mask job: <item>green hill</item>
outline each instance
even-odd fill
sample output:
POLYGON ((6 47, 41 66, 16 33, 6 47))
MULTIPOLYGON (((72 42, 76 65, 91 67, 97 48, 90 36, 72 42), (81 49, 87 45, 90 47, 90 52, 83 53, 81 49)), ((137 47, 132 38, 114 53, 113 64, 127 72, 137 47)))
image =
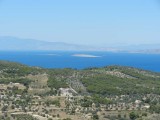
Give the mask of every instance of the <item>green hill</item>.
MULTIPOLYGON (((33 80, 29 80, 28 77, 30 75, 34 76, 39 75, 45 74, 48 78, 47 84, 51 89, 55 88, 56 89, 63 87, 71 87, 75 90, 80 94, 97 94, 105 96, 110 95, 131 94, 149 94, 151 93, 156 94, 160 94, 160 73, 157 73, 149 71, 134 68, 130 67, 116 66, 111 66, 100 68, 90 68, 82 70, 67 69, 46 69, 35 67, 28 67, 28 66, 17 63, 10 62, 4 61, 0 61, 0 83, 18 82, 26 84, 34 84, 34 82, 30 82, 33 80)), ((42 81, 37 81, 40 82, 42 81)))

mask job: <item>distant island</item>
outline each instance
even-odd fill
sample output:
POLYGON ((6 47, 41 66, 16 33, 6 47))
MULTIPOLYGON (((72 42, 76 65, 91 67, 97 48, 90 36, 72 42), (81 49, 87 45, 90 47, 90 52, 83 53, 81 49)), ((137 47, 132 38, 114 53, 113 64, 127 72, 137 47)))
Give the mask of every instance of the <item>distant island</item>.
POLYGON ((71 56, 78 57, 82 57, 91 58, 95 58, 100 57, 102 56, 98 56, 87 54, 74 54, 71 56))

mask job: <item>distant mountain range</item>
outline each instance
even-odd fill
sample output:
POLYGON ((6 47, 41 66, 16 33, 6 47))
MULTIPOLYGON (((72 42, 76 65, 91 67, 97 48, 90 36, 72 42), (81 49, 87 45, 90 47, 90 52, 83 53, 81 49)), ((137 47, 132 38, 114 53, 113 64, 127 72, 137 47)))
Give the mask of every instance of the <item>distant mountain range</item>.
POLYGON ((81 50, 86 49, 86 46, 78 45, 71 44, 59 42, 49 42, 37 40, 31 39, 24 39, 13 37, 0 37, 0 50, 81 50))
POLYGON ((114 44, 113 46, 106 46, 108 45, 101 47, 94 46, 80 45, 67 43, 59 42, 50 42, 37 40, 31 39, 23 39, 15 37, 10 37, 6 36, 4 37, 0 37, 0 50, 3 51, 8 51, 12 50, 19 51, 26 51, 31 50, 29 51, 38 50, 53 50, 76 51, 103 51, 118 52, 122 52, 139 53, 160 53, 160 44, 154 44, 150 45, 146 44, 142 45, 137 45, 117 46, 115 48, 114 44))
POLYGON ((64 51, 62 50, 69 51, 118 51, 114 49, 113 48, 103 47, 90 46, 84 45, 80 45, 67 43, 59 42, 50 42, 38 40, 32 39, 21 39, 21 38, 5 36, 6 37, 0 37, 0 50, 7 51, 13 50, 16 51, 26 51, 31 50, 29 51, 38 50, 60 50, 64 51))

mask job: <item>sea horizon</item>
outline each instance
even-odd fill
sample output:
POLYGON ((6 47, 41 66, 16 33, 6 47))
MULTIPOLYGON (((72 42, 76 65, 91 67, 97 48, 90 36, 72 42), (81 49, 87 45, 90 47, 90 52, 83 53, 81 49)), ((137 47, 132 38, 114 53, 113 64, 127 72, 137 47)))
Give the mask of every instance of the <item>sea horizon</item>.
POLYGON ((137 68, 156 72, 160 72, 160 68, 157 66, 160 66, 160 55, 158 54, 131 53, 117 52, 113 52, 95 51, 0 51, 0 60, 15 62, 16 62, 30 66, 33 66, 45 68, 58 68, 62 69, 63 68, 82 69, 90 68, 95 67, 102 67, 114 65, 125 66, 133 67, 137 68))

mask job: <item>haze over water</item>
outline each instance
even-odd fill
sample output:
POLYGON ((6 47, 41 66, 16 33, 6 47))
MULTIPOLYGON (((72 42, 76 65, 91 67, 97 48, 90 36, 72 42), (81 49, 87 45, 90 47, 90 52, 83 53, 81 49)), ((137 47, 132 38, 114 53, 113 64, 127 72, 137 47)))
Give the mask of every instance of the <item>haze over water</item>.
POLYGON ((92 67, 102 67, 110 65, 116 65, 129 66, 147 70, 155 71, 160 72, 160 55, 158 54, 142 54, 124 53, 120 53, 100 52, 71 52, 55 51, 41 52, 43 51, 38 51, 36 52, 0 52, 0 58, 1 60, 5 60, 17 62, 31 66, 37 66, 47 68, 69 68, 82 69, 92 67))

